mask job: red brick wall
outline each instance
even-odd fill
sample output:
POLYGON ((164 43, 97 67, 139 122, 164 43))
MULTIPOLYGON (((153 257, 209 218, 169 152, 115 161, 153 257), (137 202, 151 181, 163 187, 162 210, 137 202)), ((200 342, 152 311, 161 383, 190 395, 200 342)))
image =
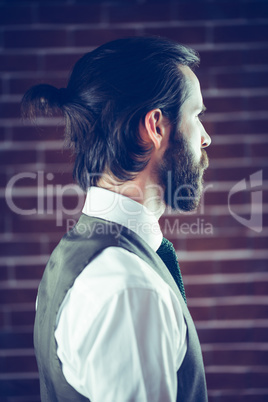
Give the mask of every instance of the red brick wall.
POLYGON ((111 1, 10 0, 0 2, 0 148, 1 216, 0 301, 0 401, 19 402, 38 401, 38 378, 32 343, 35 298, 38 284, 50 253, 68 226, 67 221, 78 216, 83 200, 82 193, 63 186, 72 183, 71 172, 72 165, 69 153, 62 150, 62 121, 58 119, 42 119, 38 129, 20 120, 19 103, 24 91, 32 84, 46 82, 65 87, 70 68, 80 55, 109 40, 128 35, 159 34, 192 46, 201 53, 201 66, 198 72, 206 105, 208 109, 204 123, 212 138, 212 144, 208 152, 211 162, 205 177, 205 193, 198 212, 190 215, 164 216, 161 221, 165 234, 175 243, 184 276, 189 306, 196 323, 204 353, 210 402, 265 401, 268 397, 268 304, 267 242, 268 222, 267 176, 268 126, 268 6, 267 1, 252 0, 228 1, 111 1), (228 200, 229 191, 244 178, 239 191, 228 200), (254 207, 253 222, 249 223, 251 203, 254 207), (250 192, 250 176, 255 173, 251 183, 254 193, 250 192), (248 219, 243 225, 238 218, 248 219), (60 216, 63 208, 68 215, 60 216))

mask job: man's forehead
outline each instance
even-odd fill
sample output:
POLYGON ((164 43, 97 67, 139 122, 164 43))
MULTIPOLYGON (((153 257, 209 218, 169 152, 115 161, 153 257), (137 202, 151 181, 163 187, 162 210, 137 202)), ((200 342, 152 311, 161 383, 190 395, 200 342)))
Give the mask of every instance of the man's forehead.
POLYGON ((191 82, 196 85, 199 85, 199 81, 196 75, 192 70, 191 68, 185 65, 179 65, 179 68, 185 77, 185 78, 191 82))
POLYGON ((188 66, 180 65, 179 68, 183 74, 185 78, 186 84, 188 87, 190 91, 202 92, 200 90, 200 84, 198 79, 196 75, 188 66))
POLYGON ((180 65, 179 67, 183 74, 185 78, 185 82, 187 86, 188 95, 184 103, 192 108, 201 109, 205 109, 205 107, 203 104, 203 100, 200 87, 199 81, 197 77, 193 71, 187 66, 180 65))

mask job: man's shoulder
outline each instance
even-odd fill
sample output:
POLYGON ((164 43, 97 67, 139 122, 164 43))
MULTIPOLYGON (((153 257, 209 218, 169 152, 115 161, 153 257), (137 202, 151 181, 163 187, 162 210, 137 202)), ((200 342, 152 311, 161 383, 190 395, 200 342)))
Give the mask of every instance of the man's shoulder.
POLYGON ((62 307, 67 315, 76 310, 76 319, 78 319, 78 315, 83 317, 86 310, 87 318, 93 322, 101 311, 109 311, 114 304, 131 301, 136 310, 142 307, 141 300, 151 300, 154 306, 165 305, 171 311, 179 309, 180 311, 180 306, 169 287, 163 280, 148 264, 135 254, 125 249, 118 247, 108 247, 101 251, 84 269, 76 279, 65 300, 62 307))
POLYGON ((96 255, 84 269, 76 280, 77 284, 86 290, 89 287, 98 287, 108 289, 108 288, 113 292, 130 289, 130 288, 149 289, 162 292, 166 285, 160 276, 142 259, 134 253, 124 248, 116 246, 105 247, 98 255, 96 255))

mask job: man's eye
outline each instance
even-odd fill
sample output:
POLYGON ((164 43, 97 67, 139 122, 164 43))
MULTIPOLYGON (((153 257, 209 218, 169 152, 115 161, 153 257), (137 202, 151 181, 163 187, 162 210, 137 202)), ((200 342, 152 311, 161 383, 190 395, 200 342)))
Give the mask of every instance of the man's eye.
POLYGON ((205 112, 203 111, 202 111, 198 114, 197 118, 198 117, 201 122, 202 120, 202 116, 203 116, 205 112))

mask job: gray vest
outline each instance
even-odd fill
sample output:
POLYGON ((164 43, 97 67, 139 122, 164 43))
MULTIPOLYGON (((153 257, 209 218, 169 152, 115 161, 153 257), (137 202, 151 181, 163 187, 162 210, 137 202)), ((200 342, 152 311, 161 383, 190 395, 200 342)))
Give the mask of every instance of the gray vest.
POLYGON ((77 277, 87 265, 91 261, 104 249, 111 246, 121 247, 135 254, 149 264, 174 291, 181 305, 187 326, 187 351, 182 364, 177 374, 178 384, 177 401, 190 402, 203 402, 207 401, 206 385, 203 362, 199 340, 190 314, 174 280, 167 268, 160 258, 145 241, 132 231, 123 226, 97 218, 93 218, 82 214, 76 226, 62 238, 59 244, 55 249, 52 254, 46 268, 38 290, 38 305, 35 322, 34 333, 34 343, 40 378, 41 398, 42 402, 52 402, 87 401, 89 400, 80 394, 66 381, 61 368, 61 363, 57 356, 57 344, 54 336, 56 319, 59 308, 67 292, 72 286, 77 277))

